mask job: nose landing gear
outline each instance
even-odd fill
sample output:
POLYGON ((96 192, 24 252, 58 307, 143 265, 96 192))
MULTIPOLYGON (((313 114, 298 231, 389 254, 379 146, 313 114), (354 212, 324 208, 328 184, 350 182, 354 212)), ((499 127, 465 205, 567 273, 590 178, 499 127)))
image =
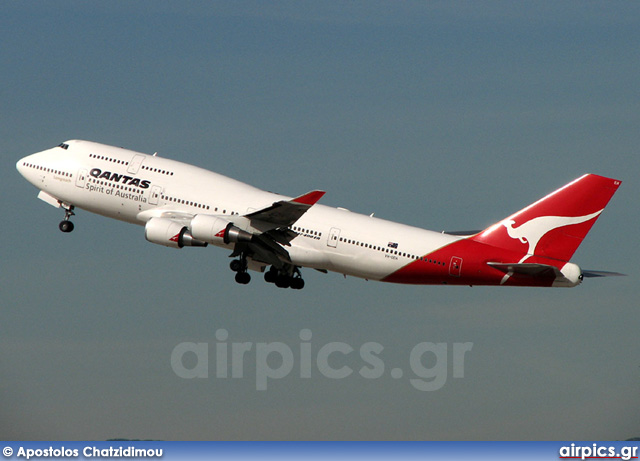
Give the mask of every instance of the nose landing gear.
POLYGON ((71 216, 73 216, 76 214, 73 212, 74 206, 72 205, 67 205, 61 204, 61 206, 65 211, 65 216, 63 220, 59 224, 59 228, 62 232, 67 233, 74 231, 74 224, 70 220, 71 216))

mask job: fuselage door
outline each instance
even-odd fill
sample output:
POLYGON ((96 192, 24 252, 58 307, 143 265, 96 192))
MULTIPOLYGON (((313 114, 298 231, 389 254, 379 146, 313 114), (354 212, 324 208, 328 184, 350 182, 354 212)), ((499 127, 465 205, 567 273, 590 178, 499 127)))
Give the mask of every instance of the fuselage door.
POLYGON ((78 172, 76 180, 76 186, 80 188, 84 188, 86 183, 87 171, 88 170, 82 169, 78 171, 78 172))
POLYGON ((330 232, 328 237, 327 244, 330 247, 336 248, 339 240, 340 233, 340 229, 338 228, 331 228, 330 232))
POLYGON ((145 157, 142 155, 135 155, 129 163, 128 167, 127 172, 131 174, 137 174, 143 161, 145 157))
POLYGON ((462 258, 453 256, 455 257, 452 257, 450 263, 449 272, 451 276, 459 277, 461 276, 462 258))
POLYGON ((151 192, 149 200, 149 204, 153 205, 157 205, 159 200, 159 198, 162 192, 162 187, 155 185, 151 187, 151 192))

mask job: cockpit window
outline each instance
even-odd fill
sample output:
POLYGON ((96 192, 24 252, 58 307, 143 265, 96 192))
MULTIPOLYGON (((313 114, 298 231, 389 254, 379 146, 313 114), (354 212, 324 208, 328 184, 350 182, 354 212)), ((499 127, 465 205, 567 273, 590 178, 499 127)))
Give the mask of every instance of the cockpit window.
POLYGON ((64 143, 62 143, 57 146, 60 147, 66 150, 68 149, 69 145, 64 143))

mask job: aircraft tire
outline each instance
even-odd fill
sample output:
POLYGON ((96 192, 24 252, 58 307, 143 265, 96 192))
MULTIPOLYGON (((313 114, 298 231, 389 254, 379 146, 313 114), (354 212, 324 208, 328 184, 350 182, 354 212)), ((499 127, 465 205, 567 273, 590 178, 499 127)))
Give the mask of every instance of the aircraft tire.
POLYGON ((68 233, 73 231, 74 229, 74 224, 70 221, 64 220, 59 223, 59 229, 64 233, 68 233))
POLYGON ((246 272, 238 272, 235 277, 236 282, 240 284, 244 284, 245 285, 249 283, 251 279, 251 275, 246 272))
POLYGON ((277 272, 270 270, 266 272, 265 271, 264 278, 267 283, 276 283, 277 277, 277 272))
POLYGON ((290 277, 286 275, 278 275, 275 282, 276 286, 280 288, 289 288, 291 285, 291 277, 290 277))

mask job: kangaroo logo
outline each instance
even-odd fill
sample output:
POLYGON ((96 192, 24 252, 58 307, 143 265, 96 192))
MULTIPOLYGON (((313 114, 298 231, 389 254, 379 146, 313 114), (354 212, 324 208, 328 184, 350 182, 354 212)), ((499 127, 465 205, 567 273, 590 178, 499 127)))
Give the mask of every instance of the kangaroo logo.
POLYGON ((546 234, 555 229, 566 226, 582 223, 597 217, 605 208, 588 215, 575 217, 551 216, 543 216, 532 219, 514 228, 515 221, 508 218, 500 223, 505 227, 510 238, 519 240, 523 243, 529 245, 527 255, 534 255, 539 242, 546 234))

